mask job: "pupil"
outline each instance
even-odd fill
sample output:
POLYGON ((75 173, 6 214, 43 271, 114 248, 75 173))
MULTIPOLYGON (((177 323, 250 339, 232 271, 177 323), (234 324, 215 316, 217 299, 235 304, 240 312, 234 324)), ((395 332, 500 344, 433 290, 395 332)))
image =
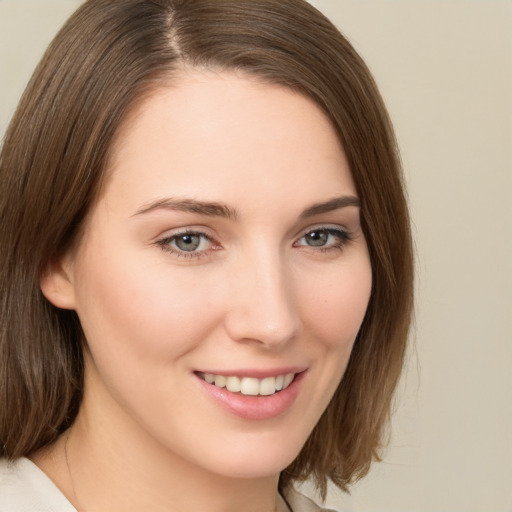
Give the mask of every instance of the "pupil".
POLYGON ((311 232, 306 235, 306 240, 309 246, 322 246, 326 244, 327 243, 328 235, 329 234, 324 231, 315 231, 311 232))
POLYGON ((176 239, 176 245, 180 250, 187 251, 194 251, 199 246, 200 242, 200 237, 196 235, 183 235, 176 239))

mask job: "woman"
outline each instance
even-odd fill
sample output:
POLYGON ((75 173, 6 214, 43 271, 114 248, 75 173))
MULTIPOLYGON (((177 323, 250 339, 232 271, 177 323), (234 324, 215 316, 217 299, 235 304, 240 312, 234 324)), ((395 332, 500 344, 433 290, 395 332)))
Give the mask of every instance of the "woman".
POLYGON ((292 483, 312 478, 324 496, 328 479, 345 491, 377 459, 391 400, 402 366, 412 305, 412 256, 409 223, 395 141, 384 106, 367 68, 346 40, 319 12, 302 0, 89 0, 74 14, 54 40, 34 74, 8 130, 0 159, 1 271, 1 443, 0 510, 191 510, 304 511, 317 509, 292 489, 292 483))

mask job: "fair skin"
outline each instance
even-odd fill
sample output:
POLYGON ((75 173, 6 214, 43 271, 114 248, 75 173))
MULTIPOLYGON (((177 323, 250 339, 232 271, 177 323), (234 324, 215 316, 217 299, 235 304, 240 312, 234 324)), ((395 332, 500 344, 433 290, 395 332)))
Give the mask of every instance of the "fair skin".
POLYGON ((86 338, 84 400, 74 425, 51 448, 32 457, 77 508, 95 512, 108 511, 272 512, 276 508, 278 473, 296 457, 339 384, 368 303, 371 287, 371 270, 366 243, 361 230, 357 194, 344 152, 327 118, 312 101, 289 90, 236 73, 185 70, 172 87, 158 90, 134 110, 118 136, 105 188, 90 213, 81 240, 41 281, 42 291, 55 306, 77 310, 86 338), (221 387, 227 377, 232 388, 243 387, 243 393, 221 387))

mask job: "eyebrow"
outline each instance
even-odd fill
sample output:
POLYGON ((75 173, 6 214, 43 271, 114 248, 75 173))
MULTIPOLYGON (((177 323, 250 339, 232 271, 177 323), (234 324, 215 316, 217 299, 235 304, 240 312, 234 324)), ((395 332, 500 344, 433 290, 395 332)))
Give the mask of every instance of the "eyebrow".
POLYGON ((304 219, 320 214, 327 213, 339 209, 349 207, 360 207, 361 205, 359 198, 355 196, 339 196, 324 202, 317 203, 311 206, 304 210, 300 217, 304 219))
MULTIPOLYGON (((225 218, 236 221, 239 217, 237 210, 221 203, 201 201, 193 199, 162 198, 151 202, 141 207, 134 215, 135 216, 146 214, 150 212, 162 209, 164 210, 179 211, 215 217, 225 218)), ((304 210, 299 217, 303 219, 347 207, 360 207, 360 199, 354 196, 340 196, 324 202, 316 203, 304 210)))
POLYGON ((151 202, 143 206, 133 216, 141 215, 160 209, 186 212, 215 217, 220 217, 235 220, 239 217, 236 210, 226 205, 215 202, 208 202, 191 199, 162 198, 151 202))

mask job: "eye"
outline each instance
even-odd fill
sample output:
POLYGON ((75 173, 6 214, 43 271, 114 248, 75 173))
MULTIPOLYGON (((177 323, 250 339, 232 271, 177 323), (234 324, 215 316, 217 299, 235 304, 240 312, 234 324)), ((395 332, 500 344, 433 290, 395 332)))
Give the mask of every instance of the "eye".
POLYGON ((346 231, 340 228, 322 227, 318 227, 307 232, 293 245, 298 246, 304 246, 314 248, 318 248, 321 250, 340 249, 351 240, 350 234, 346 231))
POLYGON ((192 257, 196 257, 202 255, 206 252, 214 247, 213 241, 211 239, 207 234, 197 231, 188 231, 177 233, 158 241, 158 245, 164 250, 175 254, 179 256, 192 257))
POLYGON ((171 243, 172 243, 180 250, 188 252, 196 251, 200 246, 202 242, 202 235, 198 234, 192 234, 187 233, 182 235, 176 236, 171 243))

